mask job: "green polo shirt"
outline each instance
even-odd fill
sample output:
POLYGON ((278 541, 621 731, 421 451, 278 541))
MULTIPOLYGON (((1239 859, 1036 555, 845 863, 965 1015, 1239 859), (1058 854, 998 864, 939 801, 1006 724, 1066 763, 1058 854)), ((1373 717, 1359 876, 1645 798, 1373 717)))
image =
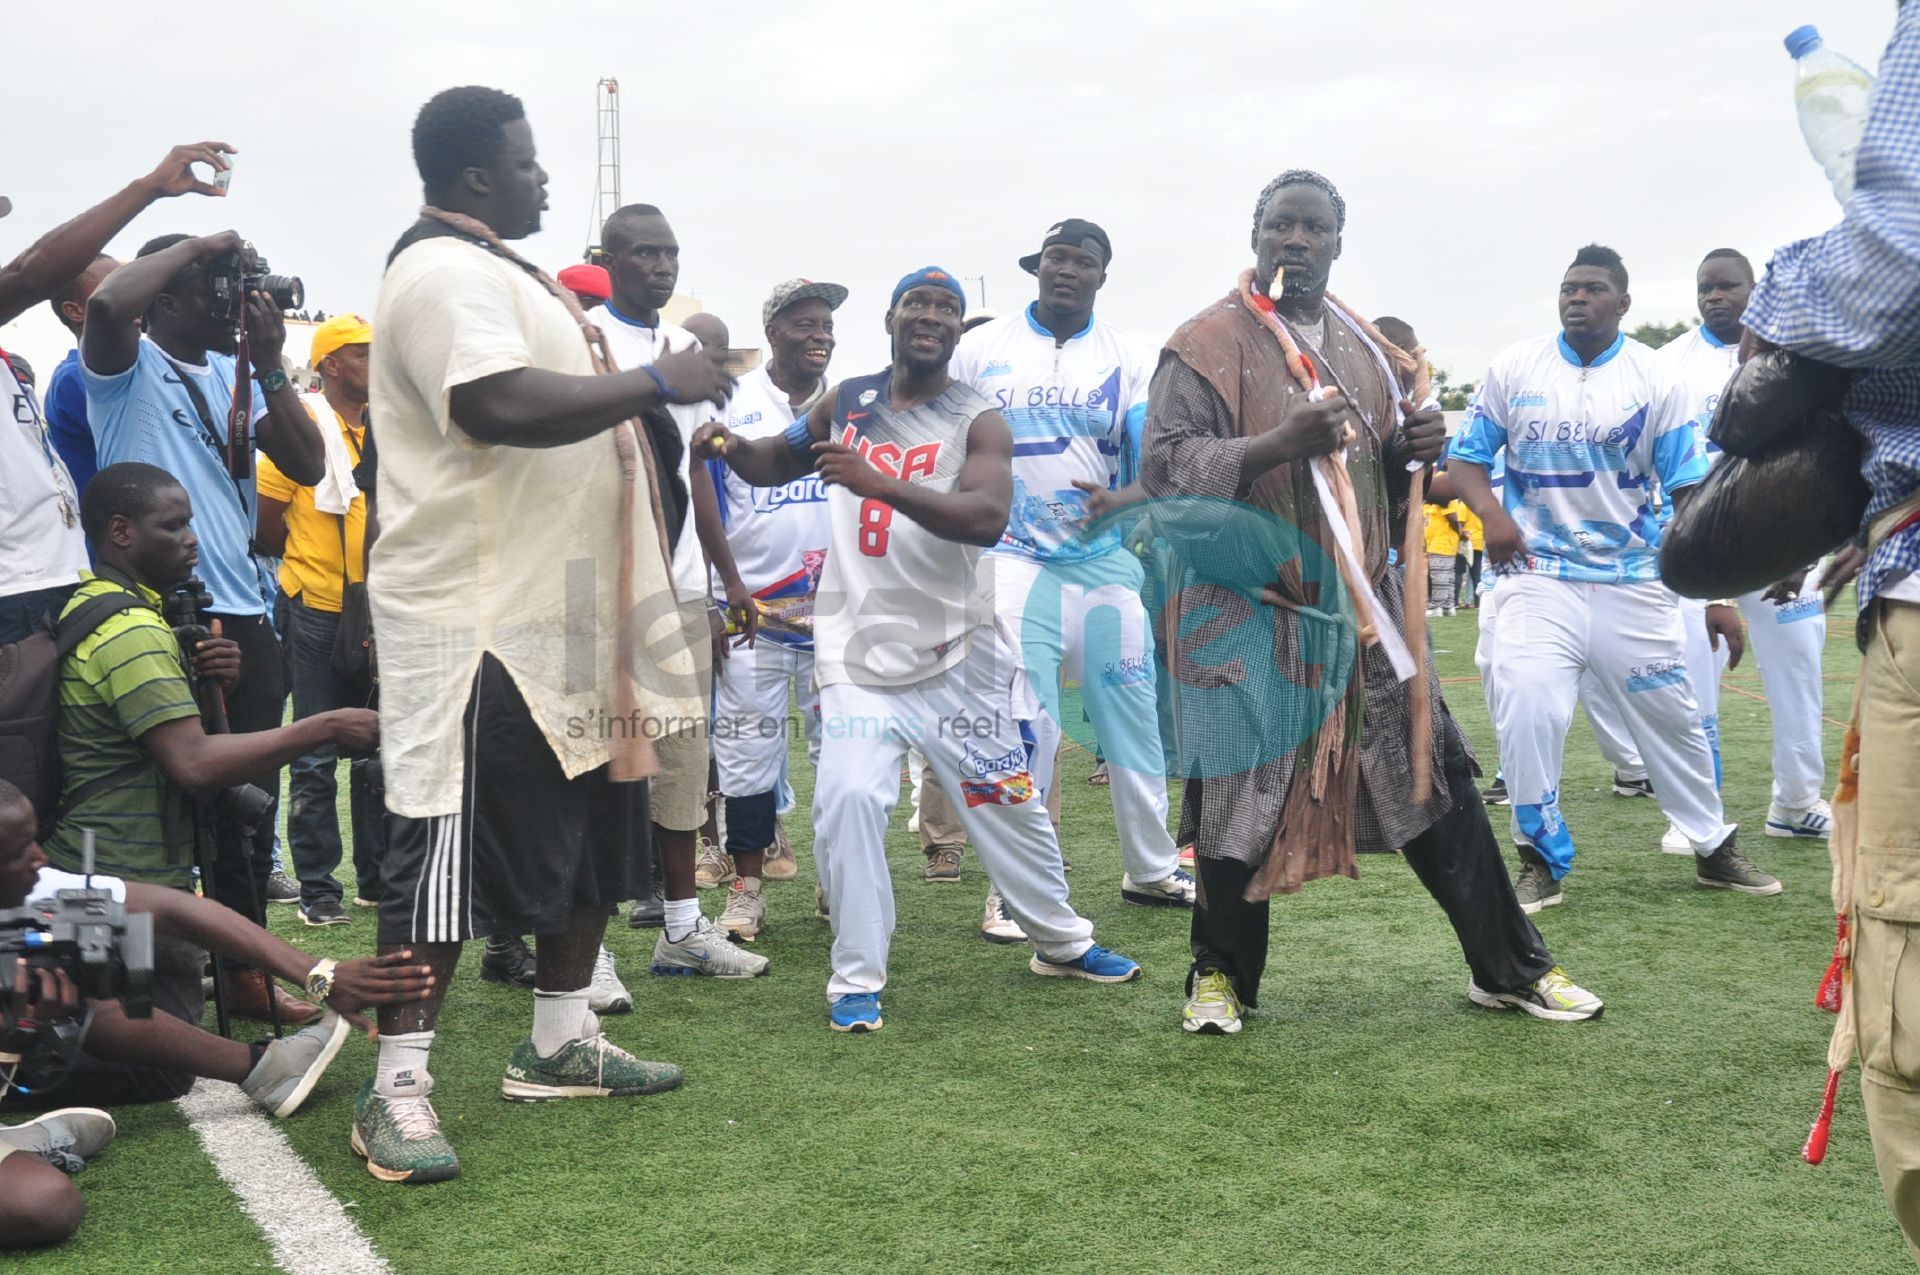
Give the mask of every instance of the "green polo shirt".
MULTIPOLYGON (((111 615, 64 660, 60 668, 58 749, 62 772, 63 806, 84 786, 111 775, 120 777, 66 809, 44 849, 56 867, 80 871, 82 829, 95 832, 98 872, 136 881, 188 889, 192 884, 191 811, 183 810, 172 846, 167 843, 165 817, 167 786, 159 767, 138 741, 148 731, 167 722, 198 716, 173 632, 161 617, 159 594, 137 585, 138 594, 150 605, 111 615)), ((83 571, 81 584, 62 613, 63 618, 87 598, 124 590, 120 585, 83 571)))

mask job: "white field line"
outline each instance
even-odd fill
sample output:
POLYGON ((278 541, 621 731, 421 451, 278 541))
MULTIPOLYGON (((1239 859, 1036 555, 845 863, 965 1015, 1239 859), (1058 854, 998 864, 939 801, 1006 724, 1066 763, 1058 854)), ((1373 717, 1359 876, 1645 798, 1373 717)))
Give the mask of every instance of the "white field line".
POLYGON ((393 1275, 389 1267, 338 1200, 332 1196, 271 1120, 234 1085, 202 1080, 178 1103, 219 1173, 271 1245, 276 1264, 289 1275, 393 1275))

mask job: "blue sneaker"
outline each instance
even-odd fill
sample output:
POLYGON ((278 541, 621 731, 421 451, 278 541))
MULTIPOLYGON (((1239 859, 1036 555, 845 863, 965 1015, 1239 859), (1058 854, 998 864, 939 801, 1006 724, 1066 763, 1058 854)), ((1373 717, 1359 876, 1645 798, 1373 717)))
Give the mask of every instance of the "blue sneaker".
POLYGON ((1030 962, 1030 969, 1038 975, 1079 978, 1102 983, 1119 983, 1132 980, 1140 974, 1138 962, 1097 945, 1091 946, 1079 957, 1067 962, 1059 963, 1047 960, 1036 951, 1030 962))
POLYGON ((845 1033, 868 1033, 880 1030, 884 1026, 879 996, 875 993, 856 993, 839 996, 830 1006, 830 1025, 834 1031, 845 1033))

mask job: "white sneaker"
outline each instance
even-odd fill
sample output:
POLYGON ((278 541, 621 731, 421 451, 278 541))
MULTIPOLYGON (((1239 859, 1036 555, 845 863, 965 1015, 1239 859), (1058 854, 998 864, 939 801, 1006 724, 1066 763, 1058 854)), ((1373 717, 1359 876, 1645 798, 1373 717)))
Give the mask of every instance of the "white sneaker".
POLYGON ((749 942, 756 940, 765 927, 766 909, 763 893, 757 881, 752 888, 748 888, 744 879, 736 879, 728 892, 728 900, 717 921, 717 928, 734 941, 749 942))
POLYGON ((991 886, 986 897, 981 934, 987 941, 1004 944, 1024 942, 1028 937, 1018 924, 1009 915, 997 886, 991 886))
POLYGON ((1604 1012, 1604 1004, 1600 998, 1571 981, 1562 968, 1556 965, 1538 980, 1515 992, 1490 992, 1480 988, 1470 975, 1468 997, 1474 1005, 1494 1009, 1517 1009, 1534 1017, 1557 1022, 1577 1022, 1599 1017, 1604 1012))
POLYGON ((1764 830, 1768 837, 1795 839, 1828 839, 1832 828, 1831 809, 1827 801, 1818 800, 1811 806, 1799 810, 1789 809, 1776 804, 1770 806, 1764 830))
POLYGON ((1121 889, 1122 899, 1127 902, 1151 906, 1194 907, 1196 893, 1196 884, 1191 872, 1177 867, 1173 873, 1159 880, 1146 883, 1138 883, 1128 874, 1123 874, 1121 889))
POLYGON ((713 889, 737 879, 733 859, 717 845, 702 838, 699 843, 695 866, 695 884, 698 889, 713 889))
POLYGON ((597 955, 592 981, 589 986, 589 1006, 594 1013, 604 1015, 630 1012, 634 1006, 632 996, 617 974, 613 954, 602 944, 597 955))
POLYGON ((656 942, 650 967, 652 974, 664 976, 706 976, 725 979, 743 979, 765 975, 771 963, 767 957, 745 951, 726 938, 709 918, 701 916, 692 931, 677 942, 670 942, 664 929, 656 942))
POLYGON ((1662 854, 1692 856, 1696 853, 1691 843, 1677 827, 1669 824, 1659 841, 1662 854))

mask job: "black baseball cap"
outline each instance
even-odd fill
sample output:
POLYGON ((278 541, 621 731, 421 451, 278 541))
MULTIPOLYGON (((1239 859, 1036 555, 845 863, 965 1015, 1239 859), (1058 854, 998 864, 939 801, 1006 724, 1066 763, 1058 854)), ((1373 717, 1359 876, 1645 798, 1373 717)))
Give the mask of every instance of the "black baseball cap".
POLYGON ((1112 249, 1107 233, 1096 223, 1078 218, 1068 218, 1051 226, 1044 235, 1040 251, 1021 258, 1018 263, 1027 273, 1036 274, 1041 255, 1047 247, 1057 243, 1063 243, 1099 253, 1103 269, 1111 261, 1112 249))

